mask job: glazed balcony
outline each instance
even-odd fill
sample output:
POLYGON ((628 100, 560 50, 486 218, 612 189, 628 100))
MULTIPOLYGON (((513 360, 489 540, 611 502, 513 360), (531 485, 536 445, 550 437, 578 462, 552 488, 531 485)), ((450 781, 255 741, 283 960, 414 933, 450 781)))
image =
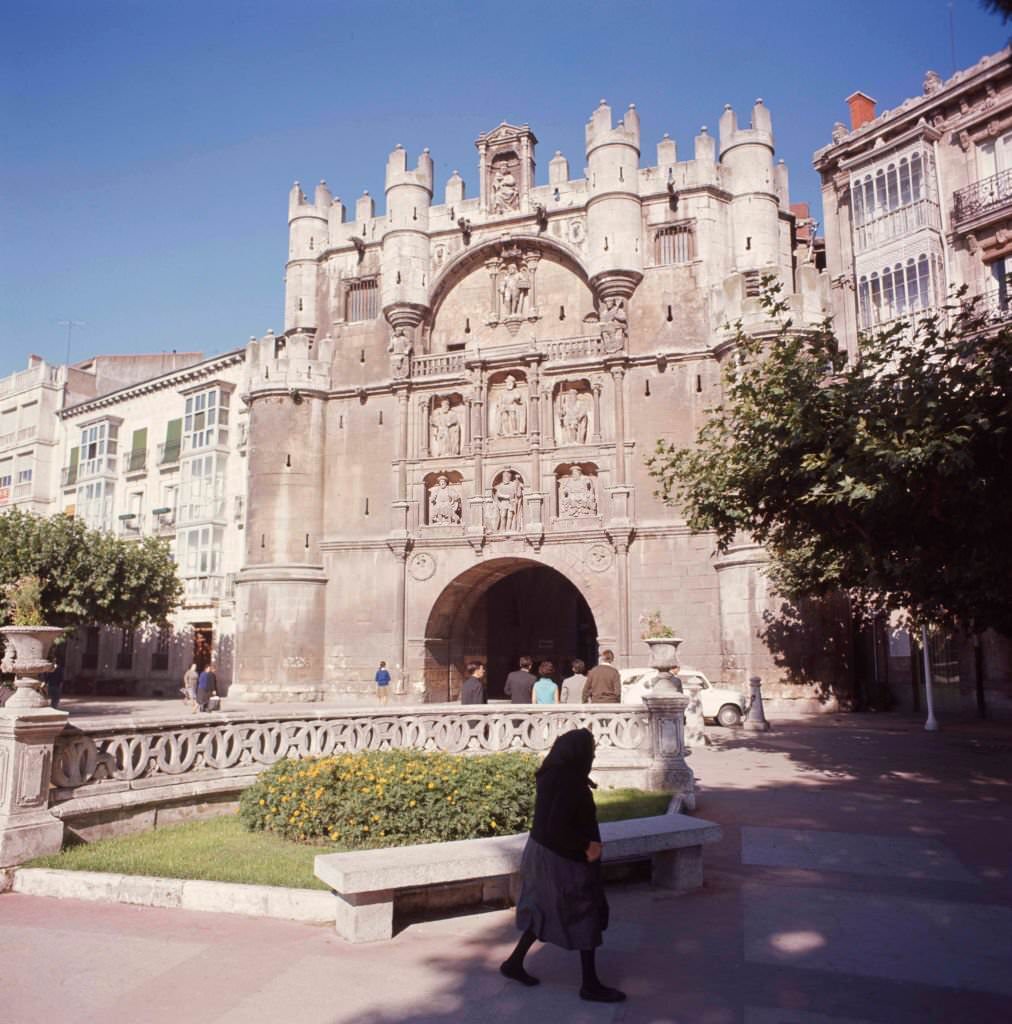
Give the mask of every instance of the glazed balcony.
POLYGON ((1012 211, 1012 169, 1006 169, 959 190, 954 193, 953 226, 958 229, 965 228, 969 223, 987 219, 993 215, 1012 211))

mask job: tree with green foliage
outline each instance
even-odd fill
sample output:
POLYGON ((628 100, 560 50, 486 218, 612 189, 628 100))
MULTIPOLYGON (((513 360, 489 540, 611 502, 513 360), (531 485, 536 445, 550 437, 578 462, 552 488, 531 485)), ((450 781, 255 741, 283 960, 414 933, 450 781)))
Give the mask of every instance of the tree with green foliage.
MULTIPOLYGON (((146 622, 163 623, 177 606, 183 592, 167 542, 149 536, 138 541, 126 541, 100 531, 88 529, 82 521, 63 515, 40 517, 14 509, 0 516, 0 587, 32 575, 41 579, 41 608, 46 624, 71 628, 84 625, 134 627, 146 622)), ((3 608, 0 612, 6 622, 7 611, 3 608)))
POLYGON ((858 356, 849 360, 827 322, 816 330, 795 329, 775 285, 762 299, 778 329, 765 337, 750 337, 738 326, 735 352, 723 369, 723 399, 688 450, 661 441, 647 463, 665 501, 681 504, 693 531, 713 531, 722 552, 743 532, 767 548, 773 583, 786 598, 820 597, 844 590, 858 616, 885 611, 906 611, 918 622, 979 632, 989 627, 1012 633, 1012 329, 993 322, 960 295, 945 314, 921 316, 860 337, 858 356))

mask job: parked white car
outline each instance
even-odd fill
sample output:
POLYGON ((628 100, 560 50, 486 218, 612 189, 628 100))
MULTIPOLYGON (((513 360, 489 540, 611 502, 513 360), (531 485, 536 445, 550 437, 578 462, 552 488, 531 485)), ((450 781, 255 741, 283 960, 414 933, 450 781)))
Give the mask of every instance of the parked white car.
MULTIPOLYGON (((700 684, 699 697, 704 718, 725 726, 739 725, 747 712, 746 696, 730 688, 714 687, 701 671, 682 666, 676 674, 684 684, 694 679, 700 684)), ((649 668, 629 668, 620 670, 623 703, 641 703, 645 694, 650 692, 645 683, 657 675, 656 669, 649 668)))

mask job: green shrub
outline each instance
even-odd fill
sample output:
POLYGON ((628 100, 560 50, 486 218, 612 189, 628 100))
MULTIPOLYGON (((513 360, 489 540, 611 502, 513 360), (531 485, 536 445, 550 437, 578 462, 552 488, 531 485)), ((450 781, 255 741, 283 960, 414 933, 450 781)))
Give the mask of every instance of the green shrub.
POLYGON ((401 845, 456 840, 521 832, 530 829, 535 795, 535 773, 541 761, 532 754, 508 753, 473 756, 395 750, 365 752, 310 759, 280 761, 264 772, 240 799, 240 818, 247 829, 268 831, 293 840, 316 843, 335 843, 347 848, 401 845))

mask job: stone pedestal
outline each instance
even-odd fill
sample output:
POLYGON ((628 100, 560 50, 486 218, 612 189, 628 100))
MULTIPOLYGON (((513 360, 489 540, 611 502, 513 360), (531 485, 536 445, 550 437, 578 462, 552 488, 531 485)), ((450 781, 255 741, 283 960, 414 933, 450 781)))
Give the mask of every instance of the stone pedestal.
POLYGON ((743 728, 748 731, 769 731, 771 727, 765 716, 761 688, 761 678, 753 675, 749 680, 751 691, 751 697, 748 714, 743 728))
POLYGON ((674 810, 691 811, 696 807, 694 774, 685 761, 686 751, 684 733, 684 714, 689 702, 687 697, 675 690, 668 677, 664 684, 656 682, 650 694, 643 698, 650 715, 651 743, 651 759, 646 774, 646 788, 656 791, 671 791, 674 795, 673 803, 680 802, 680 806, 674 810))
POLYGON ((9 705, 0 709, 0 868, 15 866, 34 857, 60 851, 63 838, 63 823, 48 811, 54 742, 66 723, 68 713, 48 708, 13 709, 9 705))

